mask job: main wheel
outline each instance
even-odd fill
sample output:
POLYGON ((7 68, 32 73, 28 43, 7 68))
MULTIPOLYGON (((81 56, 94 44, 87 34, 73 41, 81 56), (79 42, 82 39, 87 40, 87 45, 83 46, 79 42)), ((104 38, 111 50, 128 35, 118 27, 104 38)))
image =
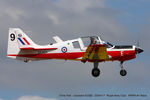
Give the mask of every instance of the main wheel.
POLYGON ((100 70, 98 68, 94 68, 93 70, 92 68, 92 74, 94 77, 98 77, 100 74, 100 70))
POLYGON ((122 76, 126 76, 127 72, 125 69, 122 69, 120 72, 121 77, 122 76))

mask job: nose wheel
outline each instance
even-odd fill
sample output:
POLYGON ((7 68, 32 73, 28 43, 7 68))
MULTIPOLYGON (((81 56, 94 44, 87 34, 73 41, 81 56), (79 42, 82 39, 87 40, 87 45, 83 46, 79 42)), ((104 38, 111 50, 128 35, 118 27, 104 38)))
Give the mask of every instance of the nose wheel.
POLYGON ((120 64, 121 68, 120 73, 121 76, 126 76, 127 72, 124 68, 123 66, 123 62, 121 60, 120 64))
POLYGON ((122 69, 120 72, 121 77, 122 76, 126 76, 127 72, 125 69, 122 69))

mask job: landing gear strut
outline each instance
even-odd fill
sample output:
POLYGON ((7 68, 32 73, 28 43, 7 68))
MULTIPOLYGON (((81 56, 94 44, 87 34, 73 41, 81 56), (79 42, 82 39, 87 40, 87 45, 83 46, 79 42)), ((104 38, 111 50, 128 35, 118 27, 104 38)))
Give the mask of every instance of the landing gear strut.
MULTIPOLYGON (((96 62, 98 61, 94 62, 94 68, 93 68, 91 73, 94 77, 98 77, 100 74, 100 69, 98 67, 98 62, 96 62)), ((123 65, 123 61, 121 61, 120 64, 121 69, 120 72, 121 77, 122 76, 126 76, 127 72, 124 68, 123 65)))
POLYGON ((126 76, 127 72, 124 68, 123 65, 123 61, 121 61, 120 64, 121 69, 120 74, 122 76, 126 76))
POLYGON ((100 71, 98 67, 98 62, 94 62, 94 68, 92 70, 92 74, 94 77, 98 77, 100 75, 100 71))

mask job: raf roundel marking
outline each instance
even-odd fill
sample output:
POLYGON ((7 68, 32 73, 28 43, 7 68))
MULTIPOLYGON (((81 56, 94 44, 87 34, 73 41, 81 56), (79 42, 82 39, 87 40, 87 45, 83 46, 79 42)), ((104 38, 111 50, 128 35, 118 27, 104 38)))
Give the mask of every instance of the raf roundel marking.
POLYGON ((62 47, 61 50, 64 54, 65 53, 67 52, 67 47, 62 47))

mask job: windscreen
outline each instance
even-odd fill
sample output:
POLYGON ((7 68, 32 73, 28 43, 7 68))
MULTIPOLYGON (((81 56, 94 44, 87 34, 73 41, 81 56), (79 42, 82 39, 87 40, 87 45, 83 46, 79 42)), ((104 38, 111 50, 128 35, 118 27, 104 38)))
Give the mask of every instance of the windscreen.
POLYGON ((107 46, 105 47, 110 48, 114 46, 110 43, 108 42, 104 44, 107 46))

